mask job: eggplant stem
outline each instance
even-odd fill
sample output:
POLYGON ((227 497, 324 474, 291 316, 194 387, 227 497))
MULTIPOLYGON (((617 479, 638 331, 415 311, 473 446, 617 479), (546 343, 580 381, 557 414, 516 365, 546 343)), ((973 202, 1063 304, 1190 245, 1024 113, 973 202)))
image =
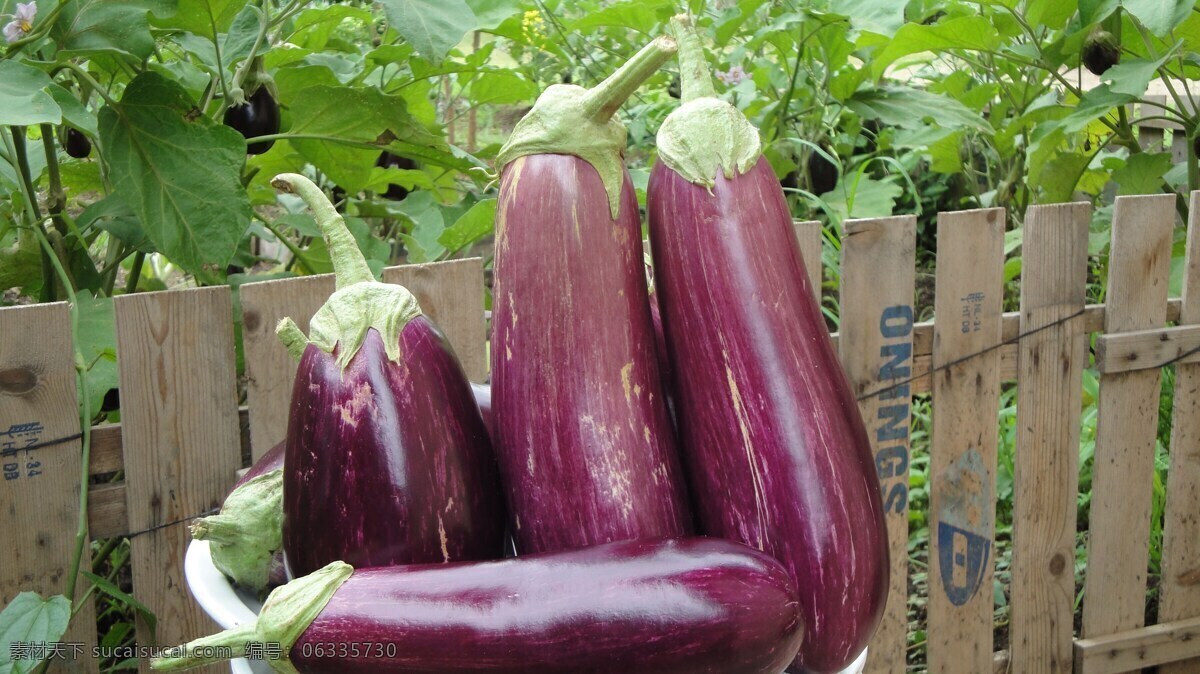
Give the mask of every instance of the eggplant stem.
POLYGON ((277 325, 275 330, 276 334, 294 360, 299 361, 301 358, 309 342, 308 338, 294 321, 289 317, 284 317, 277 325))
POLYGON ((298 194, 313 212, 316 222, 324 237, 334 269, 337 290, 355 284, 376 281, 355 239, 346 226, 344 220, 323 192, 307 176, 291 173, 277 175, 272 181, 272 185, 282 192, 298 194))
POLYGON ((670 30, 678 45, 678 57, 682 89, 682 101, 686 103, 701 98, 717 96, 712 80, 711 72, 693 22, 689 16, 682 14, 672 18, 670 22, 670 30))
POLYGON ((255 622, 228 629, 219 633, 194 640, 180 647, 174 647, 163 652, 172 654, 152 660, 151 669, 162 671, 180 671, 207 664, 219 662, 229 658, 215 657, 211 653, 220 653, 229 648, 234 658, 245 656, 248 644, 258 641, 257 626, 255 622), (206 656, 198 655, 199 652, 210 653, 206 656))
POLYGON ((660 36, 644 47, 620 68, 584 95, 583 106, 584 114, 599 123, 604 123, 614 115, 639 86, 656 72, 676 51, 676 41, 668 36, 660 36))

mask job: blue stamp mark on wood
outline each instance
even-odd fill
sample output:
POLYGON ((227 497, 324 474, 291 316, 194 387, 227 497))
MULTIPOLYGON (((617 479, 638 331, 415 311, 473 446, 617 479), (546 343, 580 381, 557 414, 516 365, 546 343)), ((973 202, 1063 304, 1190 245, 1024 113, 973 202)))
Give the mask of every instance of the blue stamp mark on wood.
POLYGON ((954 606, 964 606, 975 596, 984 582, 992 547, 993 503, 989 475, 978 449, 970 448, 954 460, 939 478, 942 484, 937 515, 937 551, 941 584, 947 597, 954 606))

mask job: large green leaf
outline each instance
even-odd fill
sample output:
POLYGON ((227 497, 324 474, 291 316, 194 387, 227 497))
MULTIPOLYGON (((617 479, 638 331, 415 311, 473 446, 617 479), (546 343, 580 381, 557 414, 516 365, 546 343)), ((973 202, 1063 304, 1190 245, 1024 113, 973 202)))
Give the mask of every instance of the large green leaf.
POLYGON ((41 251, 35 235, 30 228, 10 228, 0 239, 0 289, 19 288, 29 295, 41 288, 43 284, 42 276, 41 251))
POLYGON ((840 0, 832 5, 834 10, 839 14, 848 17, 851 25, 857 31, 865 31, 889 37, 895 35, 904 24, 905 3, 888 0, 840 0))
POLYGON ((1129 59, 1114 66, 1104 73, 1103 79, 1110 82, 1110 90, 1115 94, 1126 94, 1135 97, 1139 97, 1146 93, 1150 81, 1157 76, 1157 68, 1174 55, 1173 50, 1156 60, 1140 59, 1129 59))
POLYGON ((14 652, 19 649, 18 644, 58 642, 65 633, 70 618, 71 602, 59 594, 43 600, 37 593, 27 591, 19 593, 0 613, 0 674, 23 674, 32 671, 39 662, 28 657, 17 659, 13 655, 28 655, 14 652))
POLYGON ((673 3, 668 0, 626 0, 613 3, 597 11, 588 12, 569 27, 574 31, 602 26, 615 26, 634 29, 643 33, 649 33, 673 12, 673 3))
POLYGON ((116 193, 134 210, 156 248, 190 273, 201 273, 205 265, 223 267, 232 256, 251 220, 251 208, 239 176, 245 160, 245 142, 239 133, 202 115, 180 85, 152 72, 144 72, 131 82, 118 106, 102 108, 99 119, 101 143, 116 193))
POLYGON ((475 204, 452 225, 444 230, 439 236, 438 241, 444 248, 453 253, 471 244, 494 231, 494 225, 496 206, 496 198, 479 201, 475 204))
POLYGON ((94 138, 98 134, 96 116, 90 111, 86 109, 72 93, 58 84, 51 84, 47 90, 62 111, 63 121, 86 133, 94 138))
POLYGON ((59 124, 62 114, 60 107, 46 89, 52 85, 51 79, 42 71, 15 60, 0 60, 0 125, 33 125, 43 123, 59 124))
POLYGON ((1158 153, 1138 153, 1129 157, 1124 167, 1113 172, 1112 178, 1119 186, 1118 195, 1156 194, 1162 192, 1163 177, 1172 166, 1172 156, 1168 151, 1158 153))
POLYGON ((117 363, 114 312, 111 298, 92 298, 85 293, 77 294, 78 300, 76 306, 79 315, 77 347, 88 367, 87 376, 89 395, 89 410, 94 416, 101 407, 106 393, 119 385, 117 363))
POLYGON ((178 11, 169 21, 161 22, 165 26, 180 29, 213 39, 217 34, 227 31, 243 7, 247 4, 247 0, 185 0, 180 2, 178 11))
POLYGON ((987 50, 995 48, 999 43, 1000 37, 994 23, 980 16, 966 16, 946 20, 932 25, 909 23, 902 26, 871 62, 872 77, 878 78, 884 73, 887 67, 903 56, 923 52, 941 53, 952 49, 975 50, 987 50))
POLYGON ((944 128, 968 127, 989 134, 993 129, 982 117, 954 99, 909 87, 891 86, 858 92, 846 103, 849 108, 866 119, 878 119, 884 123, 906 128, 915 128, 924 124, 926 119, 944 128))
POLYGON ((465 0, 476 17, 476 30, 486 30, 494 28, 521 9, 519 0, 465 0))
POLYGON ((1075 0, 1030 0, 1026 5, 1026 19, 1031 25, 1053 29, 1060 29, 1075 12, 1078 4, 1075 0))
POLYGON ((1152 33, 1161 37, 1166 35, 1188 17, 1194 6, 1195 0, 1122 0, 1121 4, 1127 12, 1135 17, 1152 33))
MULTIPOLYGON (((151 12, 157 17, 170 16, 176 9, 176 0, 68 0, 50 34, 60 46, 59 60, 84 54, 115 52, 143 59, 154 53, 155 42, 149 28, 151 12)), ((193 3, 184 1, 185 8, 193 3)))
POLYGON ((475 104, 508 104, 522 102, 529 102, 536 98, 538 91, 536 83, 526 79, 516 72, 504 70, 480 72, 470 86, 470 100, 475 104))
POLYGON ((436 63, 441 61, 462 39, 465 34, 476 27, 476 18, 470 6, 463 0, 381 0, 390 27, 394 29, 425 58, 436 63))
POLYGON ((408 249, 408 262, 426 262, 435 260, 447 252, 445 246, 439 240, 445 228, 444 217, 432 194, 424 191, 410 193, 399 205, 399 210, 413 221, 414 225, 411 234, 401 234, 401 238, 408 249))

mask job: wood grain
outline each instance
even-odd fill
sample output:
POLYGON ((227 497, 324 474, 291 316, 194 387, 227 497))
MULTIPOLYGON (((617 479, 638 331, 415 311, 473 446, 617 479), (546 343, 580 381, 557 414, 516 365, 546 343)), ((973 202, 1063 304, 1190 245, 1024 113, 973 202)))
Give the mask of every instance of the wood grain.
POLYGON ((1100 637, 1077 640, 1074 645, 1074 673, 1079 674, 1114 674, 1126 672, 1139 672, 1144 668, 1159 665, 1158 672, 1170 671, 1197 672, 1195 663, 1200 661, 1200 616, 1184 620, 1165 623, 1100 637), (1165 663, 1178 663, 1168 667, 1165 663))
POLYGON ((1097 370, 1102 374, 1106 374, 1158 368, 1168 364, 1200 362, 1200 325, 1182 325, 1174 327, 1136 331, 1097 336, 1095 349, 1097 370))
MULTIPOLYGON (((44 597, 65 593, 78 525, 81 461, 80 431, 75 368, 68 304, 58 303, 0 309, 0 511, 6 519, 4 545, 0 546, 0 607, 5 605, 22 591, 34 591, 44 597), (69 437, 73 439, 34 449, 25 448, 69 437)), ((83 606, 63 641, 84 642, 88 657, 56 663, 56 671, 98 672, 98 662, 89 656, 96 641, 94 608, 90 601, 83 606)), ((81 576, 75 599, 89 588, 81 576)))
POLYGON ((1091 208, 1086 202, 1030 207, 1024 226, 1020 332, 1027 335, 1020 340, 1013 508, 1013 549, 1010 592, 1010 661, 1014 672, 1063 674, 1071 669, 1074 607, 1074 573, 1082 371, 1088 362, 1084 310, 1086 288, 1088 233, 1091 208))
POLYGON ((908 521, 907 498, 910 438, 911 388, 905 381, 911 377, 913 309, 915 290, 915 219, 912 215, 887 218, 846 221, 843 241, 840 358, 860 404, 860 408, 875 453, 887 521, 891 567, 889 596, 882 621, 868 648, 867 673, 900 673, 906 672, 908 521))
MULTIPOLYGON (((130 539, 134 594, 157 615, 157 635, 139 618, 136 624, 139 645, 174 645, 212 632, 216 626, 190 597, 184 580, 183 559, 190 537, 185 521, 219 506, 232 484, 240 459, 235 360, 232 325, 232 298, 228 286, 181 291, 170 291, 120 296, 114 301, 118 359, 122 396, 126 502, 129 528, 140 534, 130 539)), ((138 671, 149 672, 148 660, 142 660, 138 671)), ((213 665, 204 669, 215 674, 223 668, 213 665)))
MULTIPOLYGON (((1169 471, 1167 477, 1160 589, 1159 620, 1164 622, 1200 616, 1200 362, 1176 365, 1169 471)), ((1200 323, 1200 191, 1191 193, 1180 324, 1193 328, 1200 323)), ((1200 671, 1200 658, 1159 668, 1160 674, 1183 674, 1200 671)))
POLYGON ((794 220, 793 225, 802 257, 814 296, 820 305, 822 290, 823 266, 821 226, 818 221, 811 221, 794 220))
MULTIPOLYGON (((275 335, 275 326, 283 317, 290 317, 305 331, 313 314, 322 306, 334 289, 334 275, 327 274, 245 284, 240 289, 243 318, 243 330, 251 436, 252 457, 256 459, 285 438, 292 385, 297 365, 275 335)), ((483 282, 482 259, 471 258, 435 263, 389 267, 383 271, 383 281, 403 285, 415 294, 422 309, 444 332, 471 379, 480 383, 486 379, 487 360, 484 353, 483 282)))
POLYGON ((928 628, 928 660, 930 672, 988 671, 993 659, 992 635, 996 458, 998 421, 993 411, 998 409, 1000 380, 998 345, 1001 339, 1005 211, 998 208, 938 214, 938 226, 933 361, 933 432, 930 459, 930 528, 928 628))
MULTIPOLYGON (((1160 371, 1150 370, 1101 375, 1092 486, 1088 558, 1083 611, 1083 636, 1092 638, 1143 626, 1144 616, 1154 457, 1159 407, 1160 371)), ((1174 222, 1174 195, 1117 197, 1113 220, 1105 328, 1108 334, 1161 327, 1167 319, 1166 304, 1174 222)))

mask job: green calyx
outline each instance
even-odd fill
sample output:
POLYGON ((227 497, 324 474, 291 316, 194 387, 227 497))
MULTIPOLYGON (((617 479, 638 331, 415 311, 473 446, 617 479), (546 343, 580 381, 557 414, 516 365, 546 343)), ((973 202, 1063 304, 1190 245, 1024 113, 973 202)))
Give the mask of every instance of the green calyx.
POLYGON ((286 319, 277 326, 277 333, 291 354, 303 353, 304 347, 311 344, 330 354, 338 347, 337 363, 344 370, 361 347, 369 328, 374 328, 382 336, 388 358, 395 362, 400 359, 399 334, 408 322, 422 313, 414 295, 403 286, 376 281, 362 253, 344 221, 321 190, 306 177, 296 174, 281 174, 272 181, 273 186, 284 192, 299 194, 312 211, 324 237, 335 270, 336 290, 311 319, 307 339, 292 320, 286 319))
POLYGON ((251 479, 231 492, 219 514, 199 519, 190 526, 194 539, 210 541, 210 549, 214 566, 239 585, 259 591, 266 587, 274 556, 282 548, 283 496, 283 471, 277 469, 251 479))
POLYGON ((736 107, 716 97, 704 52, 690 18, 683 14, 671 19, 671 28, 678 42, 683 104, 666 118, 657 134, 657 145, 660 161, 690 182, 711 188, 715 183, 718 172, 728 178, 747 172, 754 166, 761 154, 761 143, 758 131, 736 107))
POLYGON ((228 648, 233 657, 244 657, 250 644, 279 644, 282 655, 279 659, 267 658, 268 665, 281 674, 299 674, 289 657, 291 649, 324 608, 337 590, 352 575, 353 567, 338 560, 308 575, 295 579, 273 591, 268 597, 254 623, 235 627, 212 636, 204 637, 166 651, 164 656, 151 660, 151 669, 163 671, 180 671, 215 662, 220 659, 205 655, 228 648))
POLYGON ((552 85, 541 94, 530 111, 518 123, 497 157, 496 164, 498 173, 507 164, 520 157, 533 154, 565 154, 577 156, 592 165, 600 175, 608 197, 612 218, 617 219, 623 182, 622 159, 626 141, 626 128, 614 115, 634 91, 675 53, 675 41, 668 37, 659 37, 646 46, 619 69, 590 91, 576 85, 552 85))

